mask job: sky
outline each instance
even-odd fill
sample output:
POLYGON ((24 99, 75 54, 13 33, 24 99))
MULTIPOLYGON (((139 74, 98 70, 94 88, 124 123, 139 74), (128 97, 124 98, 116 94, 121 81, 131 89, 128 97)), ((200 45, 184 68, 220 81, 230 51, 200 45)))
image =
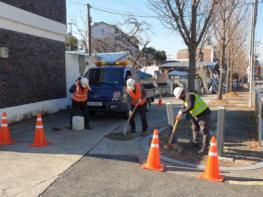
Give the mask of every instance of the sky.
MULTIPOLYGON (((132 14, 146 16, 153 16, 157 15, 151 10, 147 0, 83 0, 67 0, 67 19, 68 23, 75 20, 78 24, 81 24, 82 18, 86 16, 87 11, 86 4, 88 3, 95 8, 93 10, 91 7, 91 16, 93 22, 100 22, 102 21, 111 24, 117 25, 121 23, 125 20, 126 16, 117 15, 109 13, 102 12, 96 9, 97 8, 113 12, 132 14)), ((145 20, 151 27, 151 31, 149 35, 150 42, 148 46, 151 46, 158 50, 162 50, 166 51, 168 59, 175 59, 177 51, 186 47, 182 39, 179 34, 172 31, 164 27, 162 23, 156 18, 137 18, 140 20, 145 20)), ((256 41, 259 41, 257 50, 262 52, 261 58, 263 58, 263 3, 260 3, 259 5, 257 25, 256 34, 256 41)), ((77 32, 73 27, 73 33, 77 32)), ((125 28, 121 30, 125 32, 125 28)))

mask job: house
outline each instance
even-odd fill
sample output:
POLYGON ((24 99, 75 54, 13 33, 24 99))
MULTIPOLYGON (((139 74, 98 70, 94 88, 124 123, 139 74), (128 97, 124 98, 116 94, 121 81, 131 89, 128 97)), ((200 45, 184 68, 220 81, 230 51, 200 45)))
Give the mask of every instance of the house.
POLYGON ((139 50, 139 45, 138 47, 139 42, 137 38, 133 37, 131 37, 125 33, 120 29, 117 26, 108 24, 104 22, 97 22, 99 23, 94 23, 94 24, 91 28, 92 46, 92 50, 97 52, 98 53, 107 52, 128 51, 129 51, 132 56, 134 57, 138 54, 139 50))
MULTIPOLYGON (((216 61, 215 51, 215 47, 212 46, 212 45, 208 45, 202 48, 197 48, 196 53, 196 54, 198 58, 197 60, 201 62, 203 61, 206 62, 212 62, 216 61)), ((178 51, 176 56, 178 61, 189 61, 189 53, 188 49, 182 49, 178 51)))
POLYGON ((0 3, 0 90, 0 113, 7 112, 10 120, 19 120, 24 117, 28 117, 39 112, 53 112, 62 109, 67 105, 65 57, 66 12, 66 0, 28 0, 24 1, 10 0, 1 0, 0 3))

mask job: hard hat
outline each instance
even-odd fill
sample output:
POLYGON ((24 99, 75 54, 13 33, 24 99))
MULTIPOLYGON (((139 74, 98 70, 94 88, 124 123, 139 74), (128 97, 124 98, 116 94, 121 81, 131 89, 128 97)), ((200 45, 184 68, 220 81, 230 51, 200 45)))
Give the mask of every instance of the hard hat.
POLYGON ((182 87, 176 87, 173 92, 173 93, 177 100, 178 98, 179 100, 179 98, 181 94, 184 90, 182 87))
POLYGON ((88 87, 89 85, 89 80, 87 78, 83 77, 84 78, 81 78, 80 82, 83 88, 84 87, 88 87))
POLYGON ((135 80, 133 78, 129 78, 126 82, 127 88, 130 89, 134 89, 135 87, 135 80))

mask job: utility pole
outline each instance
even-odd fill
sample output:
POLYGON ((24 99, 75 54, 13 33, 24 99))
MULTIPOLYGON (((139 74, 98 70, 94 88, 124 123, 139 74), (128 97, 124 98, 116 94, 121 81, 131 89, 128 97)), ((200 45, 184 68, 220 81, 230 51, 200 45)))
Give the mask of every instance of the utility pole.
POLYGON ((72 36, 72 27, 73 23, 71 22, 68 23, 68 24, 70 27, 70 33, 72 36))
POLYGON ((253 99, 254 79, 254 71, 255 57, 254 59, 255 53, 255 34, 256 22, 257 14, 258 0, 254 0, 253 3, 252 20, 251 40, 250 46, 251 44, 250 51, 250 59, 249 63, 250 71, 249 69, 250 81, 250 94, 249 103, 249 107, 252 107, 254 102, 253 103, 253 99))
POLYGON ((90 4, 87 4, 87 15, 88 29, 88 53, 90 57, 92 55, 91 42, 91 24, 90 9, 91 8, 90 4))

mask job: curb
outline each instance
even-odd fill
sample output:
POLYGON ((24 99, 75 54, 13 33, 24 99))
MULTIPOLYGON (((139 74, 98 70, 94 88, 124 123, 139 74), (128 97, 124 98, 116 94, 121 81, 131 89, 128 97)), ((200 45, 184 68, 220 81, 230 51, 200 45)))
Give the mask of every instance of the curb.
MULTIPOLYGON (((161 155, 160 156, 161 160, 168 162, 177 166, 186 168, 194 170, 205 170, 205 165, 191 163, 178 160, 174 159, 161 155)), ((220 167, 220 171, 224 172, 243 171, 257 170, 258 169, 263 168, 263 160, 252 165, 236 167, 220 167)), ((150 136, 145 137, 143 141, 141 142, 143 143, 142 146, 145 152, 146 150, 146 153, 149 149, 149 144, 145 141, 148 140, 152 138, 152 135, 148 135, 150 136)), ((162 132, 163 132, 166 127, 163 127, 159 129, 160 134, 162 132)))

